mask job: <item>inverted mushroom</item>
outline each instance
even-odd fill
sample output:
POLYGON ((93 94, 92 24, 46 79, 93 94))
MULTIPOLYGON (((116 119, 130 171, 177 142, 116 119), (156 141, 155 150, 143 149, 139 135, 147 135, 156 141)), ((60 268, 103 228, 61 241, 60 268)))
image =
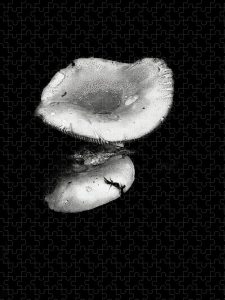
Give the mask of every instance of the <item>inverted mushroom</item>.
POLYGON ((115 155, 108 158, 105 157, 101 163, 95 164, 93 159, 92 163, 90 161, 83 165, 78 164, 75 162, 68 174, 59 179, 52 193, 46 196, 45 200, 47 201, 49 208, 55 211, 71 213, 89 210, 102 205, 114 200, 118 198, 130 188, 134 180, 135 173, 133 164, 128 156, 119 155, 115 155))
POLYGON ((82 58, 76 60, 66 68, 59 71, 52 79, 43 91, 40 104, 36 111, 37 115, 42 117, 45 122, 66 132, 86 139, 103 143, 118 142, 124 142, 142 137, 156 128, 164 119, 168 113, 172 104, 173 88, 172 72, 161 59, 146 58, 131 64, 118 62, 96 58, 82 58))

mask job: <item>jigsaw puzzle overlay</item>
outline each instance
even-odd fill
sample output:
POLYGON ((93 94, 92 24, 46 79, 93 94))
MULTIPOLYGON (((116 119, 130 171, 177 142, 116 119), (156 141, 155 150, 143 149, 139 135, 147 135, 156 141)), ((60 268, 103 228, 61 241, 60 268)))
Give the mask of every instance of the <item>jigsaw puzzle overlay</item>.
POLYGON ((6 80, 2 85, 4 110, 2 120, 4 137, 2 150, 3 160, 7 165, 3 170, 1 209, 4 215, 2 230, 3 292, 2 299, 117 299, 187 299, 223 299, 224 295, 224 237, 224 164, 223 160, 224 146, 224 91, 219 83, 224 67, 220 59, 223 54, 223 23, 224 7, 216 1, 197 1, 193 4, 186 0, 177 7, 175 1, 169 2, 131 1, 127 4, 120 1, 91 2, 62 0, 58 5, 55 1, 42 2, 38 1, 26 2, 6 1, 1 3, 1 19, 4 30, 1 45, 3 61, 2 76, 6 80), (40 101, 41 92, 55 73, 77 58, 91 56, 130 63, 144 57, 157 57, 165 60, 174 73, 174 102, 170 113, 162 125, 149 135, 137 141, 127 144, 127 148, 136 150, 136 154, 132 156, 136 170, 136 178, 134 184, 124 197, 96 209, 76 214, 64 214, 51 211, 43 200, 46 192, 54 186, 56 175, 68 162, 68 156, 84 143, 53 129, 34 116, 34 111, 40 101))

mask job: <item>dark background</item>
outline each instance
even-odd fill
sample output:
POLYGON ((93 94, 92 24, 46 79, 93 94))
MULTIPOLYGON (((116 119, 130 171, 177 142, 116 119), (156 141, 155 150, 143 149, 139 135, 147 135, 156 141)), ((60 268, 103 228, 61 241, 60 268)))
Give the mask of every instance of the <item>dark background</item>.
POLYGON ((121 1, 108 2, 92 1, 88 3, 62 0, 59 4, 52 2, 4 1, 0 6, 1 19, 4 27, 1 43, 3 63, 1 73, 6 82, 1 85, 2 101, 7 107, 2 116, 3 131, 6 135, 2 149, 3 161, 8 165, 3 168, 1 210, 3 214, 3 273, 4 299, 166 299, 223 299, 224 293, 223 239, 224 221, 223 205, 224 195, 223 188, 224 174, 223 151, 223 126, 220 122, 224 113, 224 93, 219 83, 224 67, 220 59, 223 54, 223 23, 224 7, 215 1, 181 1, 179 8, 175 2, 130 1, 126 4, 121 1), (80 142, 44 124, 34 117, 34 111, 40 101, 41 92, 55 73, 69 64, 73 59, 92 56, 131 63, 143 57, 157 57, 165 60, 174 73, 175 89, 173 107, 165 122, 151 134, 127 146, 138 151, 133 158, 136 170, 136 181, 124 198, 90 211, 76 214, 62 214, 51 211, 43 201, 46 183, 50 182, 52 174, 58 169, 58 162, 78 147, 80 142))

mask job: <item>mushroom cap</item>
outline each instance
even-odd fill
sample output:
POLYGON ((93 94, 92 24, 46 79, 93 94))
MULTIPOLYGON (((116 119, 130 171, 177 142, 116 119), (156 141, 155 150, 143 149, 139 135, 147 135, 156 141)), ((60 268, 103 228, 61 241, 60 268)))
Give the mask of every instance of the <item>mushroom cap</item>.
POLYGON ((79 212, 92 209, 99 206, 103 205, 120 197, 121 194, 118 188, 105 182, 106 179, 115 183, 119 183, 120 186, 125 186, 123 191, 125 192, 129 190, 134 180, 135 172, 133 163, 128 156, 117 155, 110 158, 102 164, 95 166, 91 166, 82 168, 77 170, 76 165, 74 169, 74 173, 60 179, 53 192, 45 197, 46 200, 50 209, 59 212, 66 212, 70 213, 79 212))
POLYGON ((168 68, 163 60, 151 58, 145 58, 134 63, 123 63, 97 58, 81 58, 76 60, 66 68, 59 71, 44 89, 41 98, 41 103, 36 110, 36 115, 41 116, 45 122, 55 127, 68 133, 95 141, 106 143, 113 142, 127 141, 139 138, 147 134, 153 130, 162 122, 169 111, 172 103, 173 87, 172 71, 168 68))

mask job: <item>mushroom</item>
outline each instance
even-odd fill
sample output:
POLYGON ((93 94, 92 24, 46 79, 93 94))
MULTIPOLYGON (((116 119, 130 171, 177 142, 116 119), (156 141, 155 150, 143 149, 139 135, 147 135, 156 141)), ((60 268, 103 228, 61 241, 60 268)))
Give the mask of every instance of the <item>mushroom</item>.
POLYGON ((95 58, 80 58, 72 62, 67 68, 60 70, 43 90, 40 104, 35 111, 36 115, 41 117, 46 123, 74 136, 91 141, 103 144, 105 149, 95 153, 88 151, 74 154, 74 162, 72 171, 60 178, 52 193, 46 195, 46 200, 50 208, 56 211, 67 212, 77 212, 89 210, 119 198, 130 188, 134 180, 134 166, 129 156, 130 152, 124 148, 124 142, 137 139, 153 131, 165 118, 169 112, 172 104, 173 90, 172 72, 162 59, 146 58, 130 64, 95 58))
POLYGON ((133 164, 129 157, 125 155, 115 155, 108 158, 105 157, 104 162, 102 161, 98 164, 89 162, 85 165, 77 164, 74 159, 74 164, 71 171, 61 178, 59 180, 55 187, 53 192, 45 197, 46 200, 50 209, 59 212, 65 212, 70 213, 79 212, 92 209, 107 203, 116 199, 123 195, 131 186, 134 180, 135 173, 133 164))
POLYGON ((142 137, 156 128, 164 119, 168 113, 172 104, 173 86, 172 73, 163 60, 148 58, 143 59, 131 64, 118 62, 96 58, 81 58, 76 60, 66 68, 59 71, 52 79, 43 91, 41 98, 41 102, 36 111, 36 115, 41 116, 45 122, 61 130, 76 136, 81 137, 90 141, 96 141, 101 143, 118 142, 124 142, 142 137))

